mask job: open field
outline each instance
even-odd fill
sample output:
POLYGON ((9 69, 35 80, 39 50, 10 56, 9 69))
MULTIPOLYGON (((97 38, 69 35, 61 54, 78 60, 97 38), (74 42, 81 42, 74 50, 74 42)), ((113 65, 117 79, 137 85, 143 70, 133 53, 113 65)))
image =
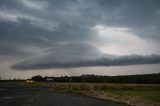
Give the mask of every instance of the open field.
POLYGON ((23 85, 23 87, 28 87, 26 86, 35 87, 50 87, 56 91, 66 91, 70 92, 74 94, 83 95, 91 97, 100 98, 100 99, 117 101, 118 102, 127 103, 131 105, 142 106, 160 106, 160 85, 158 84, 125 84, 99 83, 54 83, 38 82, 29 83, 23 82, 2 82, 1 81, 0 86, 6 87, 10 85, 10 86, 23 85))
POLYGON ((88 96, 104 99, 107 99, 116 101, 125 103, 129 103, 130 105, 143 106, 160 106, 160 85, 156 84, 117 84, 99 83, 57 83, 55 89, 55 90, 59 90, 72 91, 72 92, 88 96))

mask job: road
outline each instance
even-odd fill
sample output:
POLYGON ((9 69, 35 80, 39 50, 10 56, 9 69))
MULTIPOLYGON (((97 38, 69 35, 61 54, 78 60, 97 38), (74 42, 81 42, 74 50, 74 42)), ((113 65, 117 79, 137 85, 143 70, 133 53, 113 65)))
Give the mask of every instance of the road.
POLYGON ((61 92, 57 92, 50 90, 52 89, 46 88, 42 88, 24 87, 0 87, 0 106, 120 106, 116 103, 114 103, 110 101, 103 101, 98 99, 86 97, 85 96, 81 96, 68 93, 61 92))

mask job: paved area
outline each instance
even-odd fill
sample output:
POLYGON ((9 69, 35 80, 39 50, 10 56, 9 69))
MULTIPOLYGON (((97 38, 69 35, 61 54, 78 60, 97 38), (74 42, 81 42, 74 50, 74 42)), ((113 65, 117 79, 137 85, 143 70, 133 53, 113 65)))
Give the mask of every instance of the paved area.
POLYGON ((81 96, 71 94, 67 93, 57 92, 52 91, 48 88, 39 88, 21 87, 4 87, 0 87, 0 106, 119 106, 118 104, 110 102, 111 101, 104 101, 92 98, 81 96))

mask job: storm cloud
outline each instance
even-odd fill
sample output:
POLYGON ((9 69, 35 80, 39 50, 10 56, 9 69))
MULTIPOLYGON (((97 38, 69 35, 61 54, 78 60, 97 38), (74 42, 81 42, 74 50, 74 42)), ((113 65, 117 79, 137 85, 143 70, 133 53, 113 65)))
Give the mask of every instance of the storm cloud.
POLYGON ((86 52, 86 49, 89 49, 84 45, 78 46, 80 45, 73 47, 67 47, 67 50, 63 48, 64 47, 52 49, 48 51, 44 54, 40 56, 35 57, 28 60, 23 61, 12 66, 11 68, 18 70, 22 70, 41 69, 60 68, 68 68, 81 67, 100 66, 121 66, 128 65, 145 64, 156 64, 160 63, 160 55, 151 55, 147 56, 137 55, 127 55, 119 56, 103 54, 93 50, 97 50, 92 47, 89 48, 92 48, 90 52, 86 52), (76 51, 80 49, 82 50, 80 51, 76 51))
POLYGON ((40 0, 16 0, 12 1, 8 0, 0 0, 0 56, 9 56, 17 58, 20 61, 16 61, 16 63, 10 66, 13 69, 34 69, 57 68, 73 67, 94 66, 126 65, 137 64, 152 64, 159 63, 160 59, 160 42, 159 44, 160 36, 160 0, 88 0, 40 0))

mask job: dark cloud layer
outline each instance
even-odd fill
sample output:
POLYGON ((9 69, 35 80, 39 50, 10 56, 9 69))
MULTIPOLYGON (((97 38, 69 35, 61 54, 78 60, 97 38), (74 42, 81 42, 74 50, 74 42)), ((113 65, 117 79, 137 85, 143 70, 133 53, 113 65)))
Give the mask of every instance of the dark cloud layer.
MULTIPOLYGON (((59 68, 68 68, 81 67, 98 66, 117 66, 128 65, 145 64, 156 64, 160 63, 160 55, 143 56, 139 55, 126 55, 128 56, 123 56, 111 58, 105 57, 101 57, 94 59, 77 59, 73 61, 69 61, 65 62, 66 61, 61 62, 57 61, 54 61, 54 58, 51 58, 49 59, 50 61, 45 60, 44 62, 43 59, 39 59, 38 57, 37 61, 33 61, 34 59, 34 58, 30 60, 24 61, 16 64, 11 67, 12 69, 21 70, 38 69, 42 69, 59 68)), ((71 60, 75 58, 73 57, 72 57, 71 60)), ((44 56, 40 57, 43 58, 43 57, 44 56)))
MULTIPOLYGON (((142 50, 151 50, 151 53, 147 54, 160 54, 159 43, 157 43, 160 39, 160 6, 160 0, 44 0, 16 0, 12 1, 8 0, 1 0, 0 3, 0 55, 7 55, 19 58, 26 59, 24 62, 15 64, 12 68, 17 69, 34 69, 62 67, 70 67, 91 66, 106 65, 104 66, 115 65, 127 65, 132 64, 159 63, 159 55, 149 56, 150 57, 143 56, 143 52, 137 50, 138 47, 142 45, 142 50), (124 28, 129 29, 130 33, 143 41, 147 42, 147 44, 152 46, 147 46, 143 44, 137 44, 134 54, 141 54, 142 56, 137 55, 135 56, 130 55, 126 56, 116 57, 113 61, 109 58, 104 56, 106 53, 104 53, 100 50, 102 45, 109 46, 112 44, 117 43, 117 39, 122 43, 123 39, 113 38, 107 39, 102 38, 93 31, 94 27, 98 25, 108 27, 114 29, 107 31, 112 33, 118 29, 123 32, 125 32, 124 28), (116 43, 114 40, 112 39, 116 39, 116 43), (61 61, 59 64, 58 60, 61 61), (75 61, 70 61, 73 59, 75 61)), ((132 51, 133 47, 129 43, 124 45, 128 45, 127 49, 132 51)), ((109 32, 105 36, 113 36, 109 32)), ((121 48, 125 48, 123 43, 121 48)), ((115 58, 111 55, 110 57, 115 58)))

